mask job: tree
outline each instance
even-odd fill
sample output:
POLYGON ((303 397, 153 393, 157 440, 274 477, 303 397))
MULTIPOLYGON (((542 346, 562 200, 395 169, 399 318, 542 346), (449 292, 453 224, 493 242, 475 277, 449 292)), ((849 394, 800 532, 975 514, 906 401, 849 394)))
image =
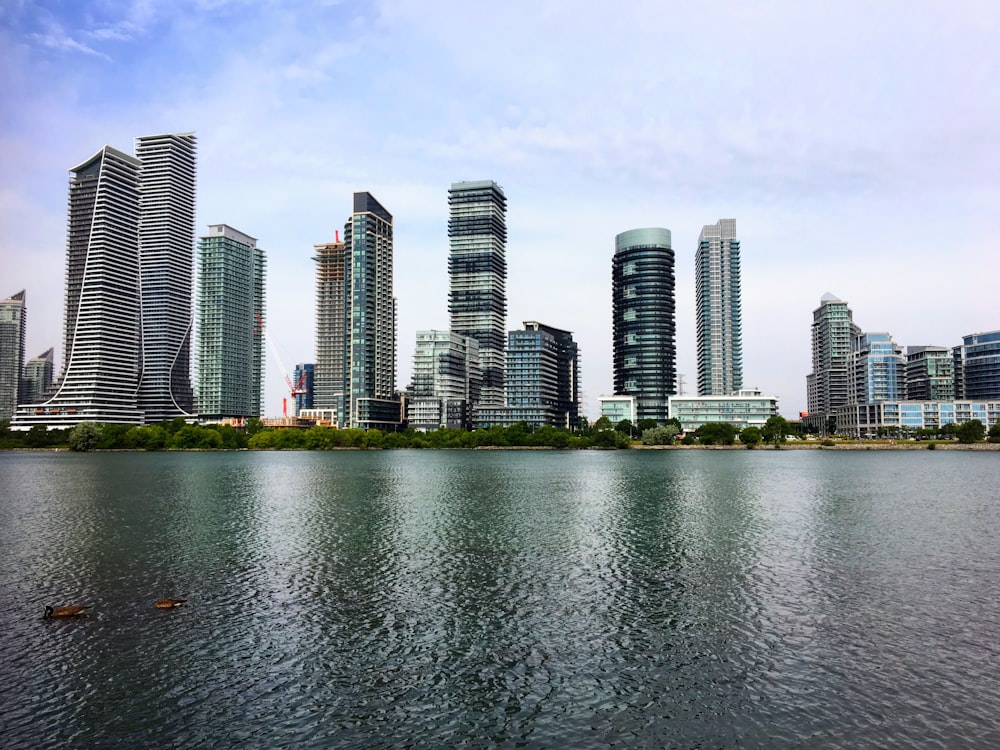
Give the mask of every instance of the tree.
POLYGON ((674 441, 678 433, 676 426, 670 425, 658 426, 644 431, 641 438, 644 445, 671 445, 674 441))
POLYGON ((996 420, 988 432, 989 438, 989 442, 994 443, 1000 443, 1000 419, 996 420))
POLYGON ((735 426, 727 423, 713 423, 702 424, 694 433, 702 445, 732 445, 735 441, 737 430, 735 426))
POLYGON ((788 424, 786 420, 779 415, 775 415, 768 418, 761 432, 762 440, 769 443, 773 443, 776 446, 781 443, 785 442, 785 438, 788 433, 788 424))
POLYGON ((33 448, 38 448, 45 447, 51 444, 50 437, 46 426, 38 424, 31 427, 25 435, 23 442, 26 447, 33 448))
POLYGON ((93 422, 81 422, 74 426, 70 431, 68 441, 71 450, 83 452, 94 450, 101 441, 102 435, 102 431, 101 426, 93 422))
POLYGON ((602 416, 594 423, 593 428, 594 430, 599 431, 609 430, 613 428, 613 426, 610 420, 607 416, 602 416))
POLYGON ((753 449, 757 444, 761 442, 762 436, 760 429, 755 426, 748 426, 739 433, 739 440, 749 449, 753 449))
POLYGON ((636 426, 640 435, 647 430, 652 429, 658 426, 657 422, 653 419, 648 418, 640 419, 636 426))
POLYGON ((985 435, 985 428, 982 422, 978 419, 974 419, 961 424, 956 427, 956 434, 960 443, 969 444, 982 441, 985 435))
POLYGON ((635 434, 636 429, 632 422, 626 418, 618 422, 615 426, 615 430, 631 437, 635 434))

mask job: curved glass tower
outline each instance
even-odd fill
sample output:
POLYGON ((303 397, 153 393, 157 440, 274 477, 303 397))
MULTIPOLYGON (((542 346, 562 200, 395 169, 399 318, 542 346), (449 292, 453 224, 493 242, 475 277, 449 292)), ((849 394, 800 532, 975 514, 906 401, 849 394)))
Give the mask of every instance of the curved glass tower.
POLYGON ((669 416, 668 397, 675 394, 676 378, 674 272, 674 253, 671 247, 671 232, 663 228, 640 228, 618 234, 612 266, 614 391, 616 395, 627 395, 636 397, 637 420, 652 419, 663 423, 669 416))

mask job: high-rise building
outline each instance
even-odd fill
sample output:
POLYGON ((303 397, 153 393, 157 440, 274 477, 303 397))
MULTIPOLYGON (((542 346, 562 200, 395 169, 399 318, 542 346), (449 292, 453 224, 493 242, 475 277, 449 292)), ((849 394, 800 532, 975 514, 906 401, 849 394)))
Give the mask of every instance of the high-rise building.
POLYGON ((140 266, 138 249, 140 160, 106 145, 88 160, 70 170, 66 280, 64 351, 62 370, 51 396, 41 403, 19 409, 11 425, 24 430, 35 424, 57 427, 71 426, 83 421, 140 425, 143 416, 137 407, 136 393, 141 361, 140 294, 140 266))
POLYGON ((509 331, 507 357, 507 423, 512 424, 523 421, 532 427, 548 425, 576 430, 579 426, 581 398, 580 382, 579 349, 570 332, 532 321, 525 321, 523 330, 509 331))
POLYGON ((652 419, 661 423, 669 418, 669 397, 675 393, 676 380, 674 270, 674 253, 671 246, 671 232, 663 228, 639 228, 618 234, 612 266, 613 356, 614 394, 636 396, 637 420, 652 419))
POLYGON ((955 399, 1000 399, 1000 330, 971 334, 963 337, 963 343, 953 349, 955 392, 955 399))
POLYGON ((506 261, 506 199, 503 189, 492 180, 453 183, 449 192, 449 215, 448 230, 450 245, 448 268, 450 283, 449 300, 450 328, 453 333, 475 339, 478 343, 483 379, 479 403, 485 407, 502 407, 504 403, 506 316, 507 312, 506 289, 507 266, 506 261))
POLYGON ((335 242, 314 245, 316 266, 316 358, 314 374, 313 408, 324 410, 333 414, 329 421, 337 426, 346 423, 345 395, 347 391, 346 372, 349 311, 347 300, 347 277, 349 270, 349 259, 345 251, 345 245, 338 237, 335 242))
POLYGON ((807 412, 806 422, 826 433, 831 418, 835 416, 837 409, 848 403, 851 375, 849 368, 853 340, 860 333, 860 329, 853 321, 848 303, 827 292, 821 299, 820 306, 814 311, 811 332, 813 371, 807 377, 807 412))
POLYGON ((25 340, 25 291, 23 290, 0 302, 0 421, 12 419, 17 406, 23 399, 22 376, 24 362, 25 340))
POLYGON ((887 332, 866 332, 859 334, 853 338, 850 362, 850 376, 848 392, 848 403, 853 404, 886 401, 897 401, 903 399, 906 361, 901 348, 895 343, 887 332))
POLYGON ((951 401, 954 397, 954 367, 951 352, 946 347, 932 346, 907 346, 906 353, 905 399, 909 401, 951 401))
POLYGON ((293 376, 296 388, 295 397, 295 416, 299 416, 302 410, 314 408, 315 374, 315 365, 311 363, 299 363, 295 365, 293 376))
POLYGON ((417 332, 413 363, 412 393, 407 405, 408 425, 415 430, 430 431, 440 428, 467 429, 472 428, 472 404, 477 403, 482 380, 477 340, 450 331, 430 330, 417 332))
POLYGON ((208 226, 208 234, 199 239, 197 325, 197 409, 200 419, 208 421, 240 420, 262 416, 263 387, 266 256, 255 239, 225 224, 208 226))
POLYGON ((735 219, 720 219, 715 225, 705 225, 701 232, 695 260, 696 288, 698 394, 702 396, 724 396, 741 390, 743 382, 741 309, 740 241, 736 236, 735 219))
POLYGON ((40 402, 53 383, 54 371, 54 350, 50 347, 47 351, 36 357, 32 358, 26 363, 22 380, 21 398, 20 403, 28 405, 40 402))
POLYGON ((192 298, 195 240, 195 201, 196 139, 193 133, 144 136, 136 138, 135 154, 141 165, 140 174, 138 245, 140 264, 142 333, 141 348, 141 369, 136 402, 147 424, 190 415, 194 407, 190 373, 192 324, 192 298))
POLYGON ((396 366, 396 300, 393 294, 393 217, 369 192, 354 193, 354 212, 345 227, 345 251, 348 262, 345 293, 348 309, 345 374, 346 390, 346 425, 357 428, 399 429, 403 421, 402 403, 395 386, 396 366))

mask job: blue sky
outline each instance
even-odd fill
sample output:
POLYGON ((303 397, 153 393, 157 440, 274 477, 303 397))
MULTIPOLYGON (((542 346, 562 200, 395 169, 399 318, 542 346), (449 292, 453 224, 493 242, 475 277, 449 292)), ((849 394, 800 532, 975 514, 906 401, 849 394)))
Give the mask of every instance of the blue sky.
MULTIPOLYGON (((530 319, 573 331, 581 345, 585 412, 595 420, 598 395, 612 392, 610 267, 615 233, 646 225, 671 229, 676 260, 678 370, 692 393, 696 380, 693 257, 701 226, 734 216, 742 245, 745 385, 777 395, 786 417, 804 410, 812 313, 827 290, 848 301, 863 330, 889 331, 900 345, 958 344, 964 334, 1000 328, 1000 12, 992 2, 742 2, 597 4, 541 0, 495 4, 425 0, 294 3, 227 0, 12 2, 0 4, 0 296, 27 289, 29 357, 54 345, 61 365, 67 172, 107 143, 131 153, 135 135, 195 131, 199 137, 198 230, 223 222, 257 238, 268 255, 268 325, 286 366, 312 359, 314 350, 313 243, 329 241, 346 220, 355 190, 370 190, 395 216, 395 290, 398 301, 398 387, 408 383, 416 330, 447 327, 447 189, 456 180, 495 179, 508 194, 508 328, 530 319)), ((266 412, 280 414, 283 382, 269 358, 266 412)))

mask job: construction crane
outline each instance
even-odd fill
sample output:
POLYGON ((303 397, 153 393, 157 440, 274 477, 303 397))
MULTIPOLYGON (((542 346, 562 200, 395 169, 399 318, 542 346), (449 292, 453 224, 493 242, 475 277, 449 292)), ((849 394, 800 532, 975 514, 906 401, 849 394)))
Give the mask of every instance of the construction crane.
MULTIPOLYGON (((288 372, 284 366, 276 346, 259 313, 255 313, 257 324, 255 328, 255 333, 263 333, 273 356, 278 366, 293 401, 297 396, 306 394, 307 390, 304 386, 306 376, 306 372, 302 373, 296 382, 293 382, 288 372)), ((283 398, 282 402, 283 416, 287 417, 288 402, 288 398, 283 398)))

